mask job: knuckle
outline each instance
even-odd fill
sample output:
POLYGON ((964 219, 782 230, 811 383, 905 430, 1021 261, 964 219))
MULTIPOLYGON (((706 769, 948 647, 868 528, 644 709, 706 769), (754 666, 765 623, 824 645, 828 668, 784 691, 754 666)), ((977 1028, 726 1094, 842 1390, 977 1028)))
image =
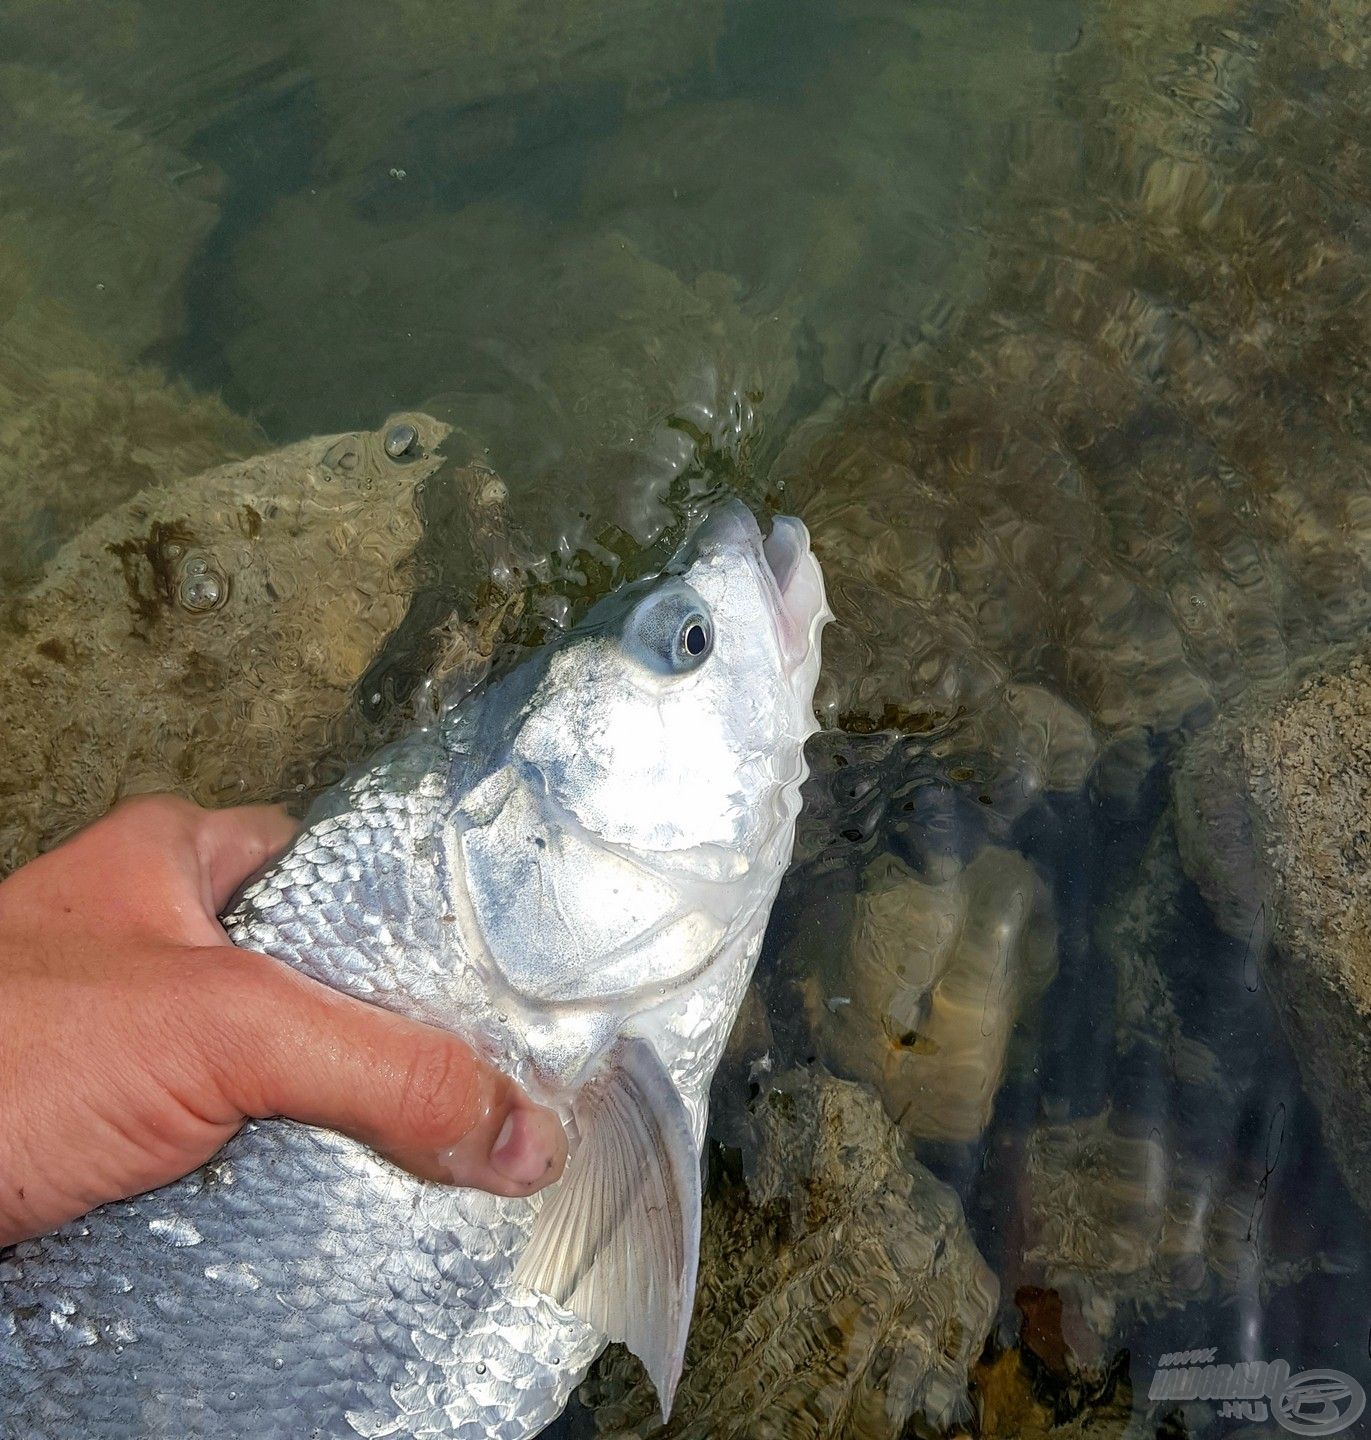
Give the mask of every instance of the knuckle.
POLYGON ((479 1118, 479 1089, 474 1058, 457 1040, 435 1037, 420 1042, 407 1063, 400 1104, 401 1122, 419 1140, 452 1143, 466 1133, 479 1118))

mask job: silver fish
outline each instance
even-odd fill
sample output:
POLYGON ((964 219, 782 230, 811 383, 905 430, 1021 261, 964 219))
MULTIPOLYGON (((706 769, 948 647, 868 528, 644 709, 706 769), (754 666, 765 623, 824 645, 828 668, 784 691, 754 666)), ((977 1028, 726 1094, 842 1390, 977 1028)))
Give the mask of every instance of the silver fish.
POLYGON ((644 1361, 667 1410, 680 1370, 693 1299, 700 1221, 700 1165, 709 1083, 750 975, 792 846, 826 606, 821 575, 800 521, 779 517, 765 543, 750 512, 735 502, 710 514, 663 576, 613 594, 559 643, 532 657, 323 797, 293 848, 249 887, 224 921, 236 943, 266 951, 349 993, 461 1033, 567 1120, 573 1153, 563 1180, 536 1198, 512 1200, 419 1181, 339 1135, 280 1120, 249 1124, 209 1165, 179 1183, 100 1210, 0 1257, 0 1435, 21 1437, 529 1437, 553 1420, 608 1338, 623 1339, 644 1361))

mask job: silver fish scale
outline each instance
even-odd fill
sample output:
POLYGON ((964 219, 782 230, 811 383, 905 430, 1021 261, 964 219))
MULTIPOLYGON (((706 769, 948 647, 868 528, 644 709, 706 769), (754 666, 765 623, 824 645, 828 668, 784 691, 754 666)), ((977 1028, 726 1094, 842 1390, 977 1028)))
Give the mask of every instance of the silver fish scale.
POLYGON ((528 1228, 528 1205, 423 1185, 340 1137, 285 1122, 248 1126, 211 1168, 135 1202, 112 1205, 0 1262, 0 1288, 6 1288, 6 1327, 0 1342, 7 1436, 181 1437, 188 1435, 451 1436, 514 1440, 551 1421, 604 1341, 587 1327, 526 1292, 511 1294, 500 1285, 528 1228))
MULTIPOLYGON (((597 1332, 543 1298, 509 1287, 509 1273, 533 1222, 530 1204, 422 1183, 341 1136, 275 1120, 247 1126, 210 1165, 175 1185, 99 1210, 0 1259, 0 1435, 7 1437, 362 1436, 404 1435, 519 1440, 551 1422, 604 1342, 597 1332)), ((355 812, 321 824, 247 895, 229 923, 238 944, 267 950, 356 995, 418 995, 436 989, 444 926, 409 839, 434 822, 421 796, 392 797, 368 775, 354 787, 355 812), (384 945, 357 918, 380 909, 376 888, 391 880, 383 908, 396 948, 384 945)), ((421 1001, 403 1007, 436 1018, 421 1001)))

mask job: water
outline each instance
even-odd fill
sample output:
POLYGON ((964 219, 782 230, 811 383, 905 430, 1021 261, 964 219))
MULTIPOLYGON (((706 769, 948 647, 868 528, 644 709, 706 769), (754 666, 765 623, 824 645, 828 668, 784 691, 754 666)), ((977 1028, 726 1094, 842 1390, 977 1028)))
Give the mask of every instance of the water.
MULTIPOLYGON (((531 642, 660 554, 703 500, 728 491, 810 522, 835 602, 804 829, 747 1008, 716 1089, 702 1305, 673 1434, 1278 1434, 1288 1429, 1209 1399, 1147 1398, 1176 1352, 1339 1372, 1368 1387, 1367 1119, 1355 1048, 1299 986, 1338 938, 1320 891, 1224 825, 1254 797, 1279 819, 1264 776, 1224 767, 1277 731, 1297 753, 1313 712, 1270 720, 1291 685, 1359 641, 1371 608, 1367 415, 1368 19, 1350 2, 936 3, 621 0, 601 7, 449 4, 194 7, 141 0, 100 7, 11 0, 0 11, 0 702, 8 751, 0 864, 13 864, 130 789, 175 784, 209 802, 308 792, 427 703, 426 672, 477 673, 492 649, 531 642), (304 447, 206 486, 208 466, 300 441, 304 447)), ((652 1404, 625 1358, 610 1356, 562 1425, 567 1434, 649 1434, 652 1404)))

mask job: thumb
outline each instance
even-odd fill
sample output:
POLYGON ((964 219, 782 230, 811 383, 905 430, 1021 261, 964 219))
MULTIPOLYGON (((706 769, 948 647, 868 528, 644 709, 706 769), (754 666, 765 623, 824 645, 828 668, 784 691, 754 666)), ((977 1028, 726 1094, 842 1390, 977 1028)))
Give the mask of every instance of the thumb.
POLYGON ((210 1013, 219 1057, 216 1077, 226 1098, 242 1113, 255 1116, 279 1115, 351 1135, 422 1178, 478 1188, 506 1196, 526 1196, 559 1179, 567 1157, 566 1133, 555 1112, 534 1103, 518 1085, 482 1059, 457 1036, 341 994, 262 954, 215 950, 214 968, 226 983, 210 1013))
POLYGON ((298 832, 299 826, 280 805, 248 805, 219 810, 204 810, 193 812, 195 823, 195 851, 211 913, 221 912, 235 892, 270 859, 285 849, 298 832))

